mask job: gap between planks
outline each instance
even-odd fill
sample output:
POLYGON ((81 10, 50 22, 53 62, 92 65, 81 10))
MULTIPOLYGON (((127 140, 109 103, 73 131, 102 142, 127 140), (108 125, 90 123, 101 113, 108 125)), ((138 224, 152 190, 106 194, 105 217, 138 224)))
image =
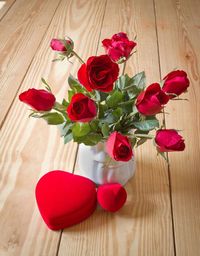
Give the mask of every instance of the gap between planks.
POLYGON ((0 22, 8 12, 13 5, 15 4, 16 0, 11 0, 9 1, 5 2, 7 1, 0 1, 0 3, 3 2, 1 3, 5 3, 5 5, 3 4, 2 8, 0 5, 1 10, 0 8, 0 22), (5 6, 8 4, 10 6, 5 6))
MULTIPOLYGON (((167 152, 167 170, 168 174, 169 190, 170 205, 171 213, 171 220, 172 228, 173 240, 174 252, 174 256, 176 256, 176 246, 175 235, 174 218, 173 212, 172 195, 172 187, 171 182, 170 165, 169 155, 167 152)), ((160 55, 160 51, 158 35, 157 18, 156 9, 155 0, 153 0, 154 13, 155 21, 156 41, 157 44, 158 60, 159 69, 160 81, 162 80, 161 64, 160 55)), ((163 115, 164 127, 167 128, 166 123, 165 110, 163 110, 163 115)))

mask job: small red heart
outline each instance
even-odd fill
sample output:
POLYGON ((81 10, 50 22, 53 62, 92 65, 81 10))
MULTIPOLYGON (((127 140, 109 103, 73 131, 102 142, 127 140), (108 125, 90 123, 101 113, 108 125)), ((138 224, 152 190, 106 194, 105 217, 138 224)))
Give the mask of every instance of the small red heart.
POLYGON ((102 208, 106 210, 111 212, 115 212, 119 210, 125 203, 127 198, 127 194, 126 191, 121 184, 115 183, 111 184, 106 184, 99 186, 97 193, 97 198, 98 202, 102 208))
POLYGON ((76 175, 63 171, 56 170, 49 172, 42 177, 38 182, 35 191, 37 204, 42 217, 45 222, 50 229, 55 230, 63 229, 78 223, 89 217, 93 213, 96 208, 96 191, 95 184, 90 180, 84 177, 76 175))

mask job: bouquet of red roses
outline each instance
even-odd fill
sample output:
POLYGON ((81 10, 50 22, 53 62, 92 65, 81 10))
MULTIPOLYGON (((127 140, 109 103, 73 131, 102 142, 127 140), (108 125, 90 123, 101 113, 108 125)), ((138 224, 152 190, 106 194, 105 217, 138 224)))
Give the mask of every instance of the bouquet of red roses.
POLYGON ((155 116, 161 113, 164 107, 170 100, 174 100, 181 94, 186 91, 189 85, 189 81, 185 72, 181 70, 173 71, 166 75, 161 82, 152 84, 146 87, 145 80, 145 73, 141 72, 131 77, 124 73, 126 63, 131 56, 136 45, 135 41, 130 41, 125 33, 123 32, 113 35, 111 39, 104 39, 102 43, 106 53, 105 55, 95 56, 91 56, 85 63, 81 58, 74 50, 74 43, 70 38, 62 39, 52 39, 51 44, 51 48, 58 53, 58 58, 53 61, 60 60, 69 59, 75 56, 80 61, 81 65, 77 74, 77 79, 70 74, 68 81, 69 87, 67 99, 63 99, 62 103, 57 102, 47 82, 42 78, 45 89, 30 89, 20 94, 19 99, 33 108, 30 117, 40 118, 45 119, 49 125, 58 125, 61 130, 61 134, 64 138, 64 144, 72 140, 78 143, 82 143, 93 146, 100 142, 106 142, 107 153, 116 161, 129 161, 133 154, 132 150, 134 146, 139 146, 149 139, 153 139, 158 152, 164 156, 164 152, 184 150, 185 146, 183 138, 173 129, 166 129, 155 116), (122 75, 119 75, 120 65, 122 65, 122 75), (148 132, 155 130, 154 135, 148 132))

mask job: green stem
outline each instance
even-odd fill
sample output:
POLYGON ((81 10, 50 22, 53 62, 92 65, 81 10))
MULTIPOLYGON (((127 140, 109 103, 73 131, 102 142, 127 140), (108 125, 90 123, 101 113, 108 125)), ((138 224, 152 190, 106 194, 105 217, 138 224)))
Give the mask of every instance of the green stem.
POLYGON ((128 86, 122 89, 122 91, 125 91, 131 89, 137 85, 131 85, 129 86, 128 86))
POLYGON ((98 105, 97 112, 97 116, 99 120, 100 108, 100 102, 97 102, 97 107, 98 105))
POLYGON ((110 157, 107 159, 109 160, 104 163, 104 167, 105 167, 109 166, 112 161, 112 158, 110 157))
POLYGON ((63 111, 57 108, 53 108, 53 109, 62 114, 63 114, 63 111))
POLYGON ((188 99, 178 98, 172 98, 171 100, 177 101, 178 100, 183 100, 188 101, 188 99))
POLYGON ((72 51, 72 54, 77 57, 80 63, 83 64, 85 63, 81 57, 74 51, 72 51))
POLYGON ((138 137, 145 138, 150 138, 150 139, 154 138, 154 136, 149 134, 134 134, 133 138, 134 137, 138 137))
POLYGON ((61 113, 65 112, 67 107, 62 105, 63 104, 61 104, 57 102, 56 102, 53 108, 55 110, 61 113))
POLYGON ((129 104, 134 102, 135 100, 136 99, 131 99, 131 100, 124 102, 122 102, 118 103, 118 106, 121 106, 129 104))
POLYGON ((126 66, 126 60, 123 64, 122 75, 124 75, 126 66))

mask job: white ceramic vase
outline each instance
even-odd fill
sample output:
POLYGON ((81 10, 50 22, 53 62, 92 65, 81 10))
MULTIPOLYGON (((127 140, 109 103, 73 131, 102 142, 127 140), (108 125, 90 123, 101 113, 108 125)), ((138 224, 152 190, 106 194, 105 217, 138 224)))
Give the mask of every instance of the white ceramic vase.
POLYGON ((86 177, 90 179, 99 185, 109 183, 120 183, 123 185, 134 175, 135 169, 135 163, 134 156, 129 162, 124 162, 112 160, 105 151, 105 147, 104 143, 99 143, 94 146, 87 146, 83 144, 80 144, 78 154, 79 174, 86 177))

